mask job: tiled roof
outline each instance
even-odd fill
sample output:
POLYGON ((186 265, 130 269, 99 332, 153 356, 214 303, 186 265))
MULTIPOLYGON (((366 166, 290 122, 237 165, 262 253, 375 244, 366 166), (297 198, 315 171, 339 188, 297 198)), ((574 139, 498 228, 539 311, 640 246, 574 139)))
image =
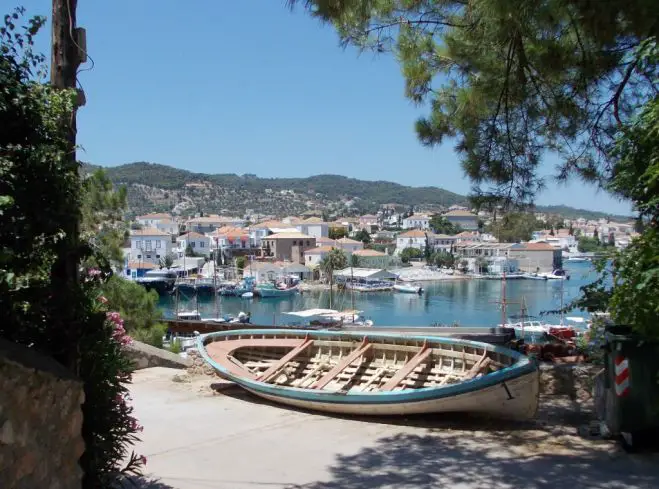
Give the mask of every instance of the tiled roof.
POLYGON ((332 249, 336 249, 332 246, 319 246, 321 247, 310 248, 303 253, 308 254, 318 254, 329 253, 332 249))
POLYGON ((524 249, 528 251, 553 251, 557 249, 553 246, 547 243, 543 242, 536 243, 521 243, 517 245, 513 246, 513 249, 524 249))
POLYGON ((318 217, 309 217, 309 218, 302 221, 302 223, 307 224, 321 224, 325 222, 320 218, 318 217))
POLYGON ((207 236, 201 234, 196 232, 188 232, 178 237, 177 240, 179 239, 186 238, 198 239, 201 238, 207 238, 207 236))
POLYGON ((155 228, 143 228, 145 229, 135 230, 131 231, 131 236, 171 236, 170 234, 155 228))
POLYGON ((252 225, 251 228, 258 229, 279 228, 283 228, 288 227, 290 226, 280 221, 274 220, 268 220, 252 225))
POLYGON ((457 217, 472 217, 476 218, 477 216, 469 211, 461 210, 454 210, 452 211, 447 212, 442 216, 457 217))
POLYGON ((356 240, 355 240, 345 237, 338 239, 337 242, 343 244, 361 244, 361 242, 356 240))
POLYGON ((298 232, 282 232, 280 233, 274 234, 267 236, 263 239, 300 239, 313 239, 312 237, 302 233, 298 232))
MULTIPOLYGON (((424 237, 425 239, 426 234, 424 231, 420 230, 411 230, 406 232, 399 235, 398 236, 398 237, 407 238, 413 238, 424 237)), ((427 236, 432 237, 432 233, 429 232, 427 236)))
POLYGON ((364 257, 382 257, 389 256, 385 253, 383 253, 376 250, 368 249, 361 249, 363 250, 358 250, 352 253, 355 254, 353 255, 364 257))

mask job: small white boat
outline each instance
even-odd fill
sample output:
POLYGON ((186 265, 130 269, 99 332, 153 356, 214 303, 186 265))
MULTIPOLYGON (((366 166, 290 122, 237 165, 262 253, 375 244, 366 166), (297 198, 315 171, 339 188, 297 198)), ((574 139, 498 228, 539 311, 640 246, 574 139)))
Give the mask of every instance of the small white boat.
POLYGON ((564 270, 560 269, 557 269, 550 273, 540 273, 537 275, 541 276, 546 277, 547 280, 566 280, 570 278, 569 276, 564 270))
POLYGON ((411 284, 395 284, 392 288, 398 292, 405 293, 420 294, 423 292, 423 288, 419 286, 411 284))
POLYGON ((224 378, 265 399, 290 406, 334 413, 361 415, 407 415, 411 414, 461 412, 521 420, 534 417, 538 408, 539 376, 537 363, 519 353, 500 346, 460 339, 431 336, 298 330, 277 330, 257 329, 211 333, 197 337, 197 348, 203 359, 224 378))
POLYGON ((525 273, 523 277, 524 279, 533 280, 539 280, 546 281, 547 279, 546 275, 541 275, 537 273, 525 273))
POLYGON ((363 314, 363 311, 351 310, 340 311, 331 309, 322 309, 318 308, 299 311, 286 312, 282 313, 287 315, 303 322, 305 326, 337 327, 346 326, 373 326, 373 321, 366 319, 363 314))
POLYGON ((250 299, 254 297, 254 296, 253 292, 246 292, 241 295, 241 298, 246 299, 250 299))

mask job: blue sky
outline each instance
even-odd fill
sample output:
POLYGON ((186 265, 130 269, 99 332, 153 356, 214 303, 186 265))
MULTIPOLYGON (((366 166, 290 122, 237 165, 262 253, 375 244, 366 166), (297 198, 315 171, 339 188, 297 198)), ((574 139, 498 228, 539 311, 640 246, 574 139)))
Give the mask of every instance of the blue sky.
MULTIPOLYGON (((370 180, 383 179, 414 186, 433 185, 466 194, 470 188, 450 143, 431 150, 419 145, 413 127, 415 119, 425 111, 404 99, 404 83, 399 67, 390 55, 373 56, 339 48, 336 32, 307 16, 301 9, 291 13, 283 0, 242 0, 238 2, 203 0, 184 2, 173 0, 79 0, 78 24, 87 29, 88 52, 95 61, 94 69, 78 75, 87 97, 87 105, 78 112, 78 141, 85 149, 78 154, 81 160, 109 166, 136 161, 149 161, 206 173, 249 173, 269 177, 303 177, 327 172, 370 180)), ((617 213, 628 213, 630 207, 578 182, 562 187, 549 182, 548 189, 537 198, 538 204, 558 204, 617 213)), ((17 0, 32 14, 50 15, 50 0, 17 0)), ((48 52, 49 33, 42 33, 39 43, 48 52)), ((547 162, 544 173, 552 172, 553 163, 547 162)))

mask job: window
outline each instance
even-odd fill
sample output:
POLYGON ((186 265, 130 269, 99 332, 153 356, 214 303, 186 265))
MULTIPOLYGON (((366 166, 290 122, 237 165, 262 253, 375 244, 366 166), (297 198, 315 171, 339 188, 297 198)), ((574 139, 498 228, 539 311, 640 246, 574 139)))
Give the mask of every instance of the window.
POLYGON ((200 248, 203 248, 205 243, 202 241, 203 242, 199 242, 200 248))
POLYGON ((156 257, 158 260, 161 256, 157 254, 156 257))
POLYGON ((147 240, 145 241, 146 245, 146 250, 149 251, 152 249, 152 242, 151 240, 147 240))
POLYGON ((197 244, 193 241, 191 241, 190 244, 191 248, 195 248, 195 244, 197 244))
POLYGON ((142 258, 142 255, 137 255, 137 258, 140 259, 142 258))
POLYGON ((142 249, 142 241, 140 240, 136 240, 135 243, 135 248, 138 249, 142 249))
POLYGON ((151 259, 151 255, 149 254, 147 255, 146 256, 147 259, 151 259))
POLYGON ((296 246, 297 243, 296 240, 293 240, 292 243, 293 246, 296 246))
POLYGON ((156 249, 161 248, 162 241, 161 240, 157 240, 156 243, 156 249))
POLYGON ((310 242, 308 239, 306 242, 306 246, 310 246, 310 242))

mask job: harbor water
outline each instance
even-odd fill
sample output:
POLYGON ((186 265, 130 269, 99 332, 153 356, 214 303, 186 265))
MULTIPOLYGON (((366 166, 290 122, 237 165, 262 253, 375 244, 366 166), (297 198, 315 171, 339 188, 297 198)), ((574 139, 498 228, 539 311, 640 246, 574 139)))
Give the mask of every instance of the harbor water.
MULTIPOLYGON (((488 327, 501 323, 501 307, 497 302, 501 300, 501 280, 458 279, 433 282, 419 282, 425 289, 421 295, 392 292, 367 292, 333 291, 332 308, 340 310, 354 308, 364 312, 365 317, 372 320, 375 326, 411 326, 454 325, 476 327, 488 327)), ((179 310, 198 310, 203 317, 213 317, 227 315, 235 316, 241 311, 251 313, 251 323, 280 325, 290 323, 290 319, 281 313, 313 308, 330 308, 329 290, 306 292, 285 298, 247 299, 236 297, 218 297, 217 303, 211 298, 179 297, 179 310)), ((570 280, 506 280, 507 315, 520 314, 522 301, 526 304, 527 315, 536 316, 545 311, 559 310, 562 291, 564 304, 579 296, 581 287, 597 278, 590 262, 568 263, 564 267, 570 276, 570 280)), ((175 318, 176 301, 173 296, 160 298, 160 306, 166 318, 175 318)), ((542 318, 548 322, 558 322, 558 315, 547 315, 542 318)), ((586 317, 587 313, 576 310, 569 313, 570 316, 586 317)))

